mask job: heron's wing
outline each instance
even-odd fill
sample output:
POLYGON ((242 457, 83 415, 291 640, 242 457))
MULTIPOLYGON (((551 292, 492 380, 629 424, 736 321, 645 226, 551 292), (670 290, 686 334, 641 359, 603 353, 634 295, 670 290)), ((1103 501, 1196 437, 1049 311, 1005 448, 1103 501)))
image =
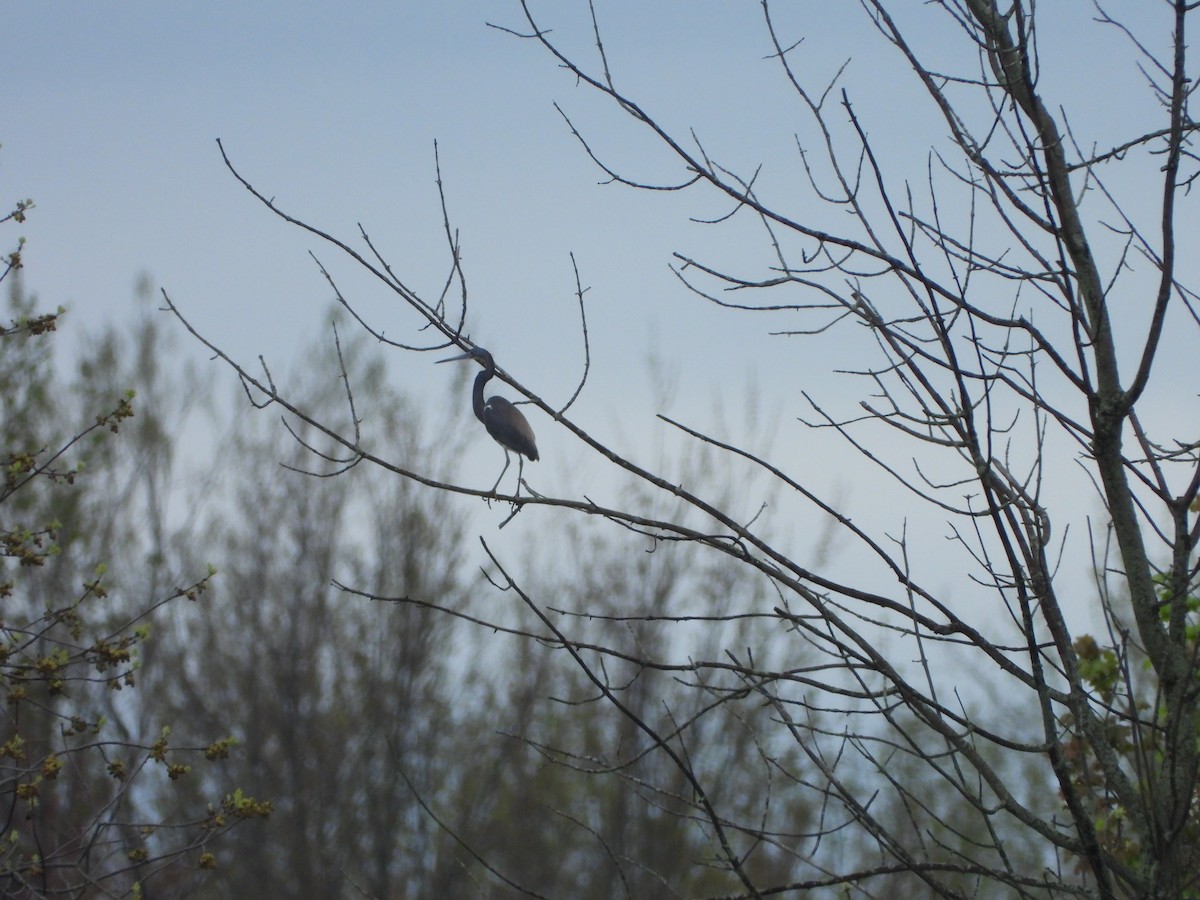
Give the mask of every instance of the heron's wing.
POLYGON ((533 460, 539 459, 533 431, 527 420, 517 407, 502 397, 494 396, 488 399, 483 411, 483 421, 488 432, 498 443, 533 460))

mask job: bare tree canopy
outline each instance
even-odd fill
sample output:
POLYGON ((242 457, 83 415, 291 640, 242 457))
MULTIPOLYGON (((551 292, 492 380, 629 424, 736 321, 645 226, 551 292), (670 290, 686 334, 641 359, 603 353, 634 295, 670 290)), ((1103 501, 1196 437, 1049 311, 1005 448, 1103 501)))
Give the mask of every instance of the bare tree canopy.
MULTIPOLYGON (((707 596, 657 606, 630 585, 571 609, 484 542, 492 584, 523 603, 524 618, 484 617, 478 625, 508 630, 574 668, 588 686, 570 701, 625 723, 607 745, 539 749, 581 778, 653 759, 657 767, 627 781, 645 809, 694 823, 706 840, 706 856, 665 862, 645 844, 611 845, 607 823, 576 817, 608 854, 612 883, 649 870, 664 891, 740 897, 797 896, 821 887, 865 896, 1200 897, 1200 588, 1197 584, 1200 478, 1195 406, 1180 411, 1181 382, 1194 400, 1197 368, 1163 351, 1196 343, 1200 322, 1189 259, 1189 191, 1196 176, 1188 2, 1161 2, 1111 17, 1104 5, 1070 7, 1073 29, 1108 29, 1121 40, 1142 98, 1113 121, 1134 128, 1105 143, 1075 130, 1076 108, 1093 106, 1088 71, 1076 71, 1065 95, 1053 73, 1072 32, 1037 3, 946 0, 922 5, 862 0, 864 53, 901 60, 937 130, 903 137, 929 148, 915 170, 895 153, 895 135, 877 132, 840 80, 858 61, 822 79, 806 68, 806 43, 822 39, 818 13, 762 2, 758 25, 792 105, 772 113, 797 148, 789 181, 727 164, 704 136, 667 122, 624 91, 605 42, 604 5, 585 5, 588 34, 549 21, 523 0, 520 20, 494 26, 544 51, 575 82, 607 100, 671 156, 675 177, 655 183, 606 159, 583 121, 559 111, 606 180, 643 191, 701 192, 714 203, 713 228, 757 227, 770 262, 749 272, 680 252, 672 262, 684 288, 736 315, 769 314, 799 355, 862 344, 833 368, 859 385, 851 412, 825 401, 821 382, 797 393, 791 415, 814 433, 831 433, 900 488, 914 515, 946 527, 906 529, 903 515, 849 518, 829 488, 799 475, 795 454, 662 417, 707 453, 702 473, 653 466, 577 419, 592 371, 606 364, 588 348, 588 320, 604 313, 576 268, 582 361, 565 389, 526 385, 494 345, 496 379, 521 398, 537 432, 586 449, 638 485, 623 503, 520 489, 500 496, 413 466, 364 429, 353 379, 339 366, 346 411, 339 419, 316 414, 261 367, 234 361, 163 292, 167 308, 238 375, 251 403, 281 412, 317 476, 332 477, 364 464, 441 491, 508 504, 502 523, 627 536, 626 552, 722 560, 731 579, 724 605, 707 596), (797 554, 789 523, 759 510, 758 498, 783 498, 831 525, 828 538, 850 567, 797 554), (1089 497, 1057 490, 1063 471, 1083 472, 1095 490, 1089 497), (1068 561, 1084 547, 1096 576, 1086 585, 1068 561)), ((338 286, 335 266, 317 265, 356 324, 396 354, 471 349, 471 304, 448 190, 442 190, 447 277, 429 290, 413 285, 366 233, 338 238, 281 206, 221 148, 230 171, 268 210, 339 250, 399 301, 386 323, 370 319, 338 286)), ((520 873, 491 864, 495 884, 538 897, 520 873)), ((346 586, 354 595, 436 605, 439 597, 388 597, 367 584, 346 586)))

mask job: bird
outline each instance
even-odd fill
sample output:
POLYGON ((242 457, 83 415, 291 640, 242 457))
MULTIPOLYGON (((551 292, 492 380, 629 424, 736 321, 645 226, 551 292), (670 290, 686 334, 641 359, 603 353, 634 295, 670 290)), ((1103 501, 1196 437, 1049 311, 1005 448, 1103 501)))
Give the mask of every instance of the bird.
POLYGON ((483 396, 484 386, 495 375, 496 367, 492 355, 481 347, 477 346, 464 353, 436 362, 441 363, 469 359, 477 360, 483 368, 474 381, 472 400, 474 414, 484 426, 489 434, 505 451, 505 465, 489 493, 494 494, 511 463, 509 450, 517 453, 519 466, 517 489, 519 493, 523 470, 523 456, 537 462, 539 458, 533 431, 523 414, 508 400, 499 396, 492 396, 485 401, 483 396))

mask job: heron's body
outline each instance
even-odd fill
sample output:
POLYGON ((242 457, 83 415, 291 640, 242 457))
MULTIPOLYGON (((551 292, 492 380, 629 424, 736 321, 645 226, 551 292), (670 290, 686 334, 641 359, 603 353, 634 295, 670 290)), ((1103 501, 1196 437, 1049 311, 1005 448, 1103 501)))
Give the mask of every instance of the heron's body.
POLYGON ((492 489, 494 493, 510 463, 509 450, 517 453, 519 462, 518 485, 519 490, 524 456, 535 462, 539 457, 532 428, 517 407, 503 397, 493 396, 484 401, 484 389, 486 384, 495 374, 495 363, 489 352, 477 347, 468 352, 439 362, 445 362, 462 359, 476 359, 484 368, 476 377, 473 388, 473 409, 476 416, 496 442, 504 448, 506 456, 505 466, 492 489))
POLYGON ((483 399, 483 385, 492 375, 487 372, 481 372, 476 379, 474 391, 474 407, 476 416, 484 425, 490 435, 502 446, 536 461, 539 457, 532 428, 521 412, 508 400, 499 396, 492 396, 485 403, 483 399))

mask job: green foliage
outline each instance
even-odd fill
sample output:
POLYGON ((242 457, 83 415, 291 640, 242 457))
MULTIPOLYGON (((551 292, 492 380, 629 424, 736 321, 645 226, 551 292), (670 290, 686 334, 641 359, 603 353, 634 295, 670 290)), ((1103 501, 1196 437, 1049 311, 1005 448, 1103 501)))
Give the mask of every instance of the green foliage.
MULTIPOLYGON (((1137 667, 1128 648, 1116 643, 1102 645, 1091 635, 1083 635, 1074 642, 1081 679, 1098 694, 1108 712, 1103 719, 1108 747, 1126 761, 1127 770, 1134 773, 1146 771, 1143 760, 1161 761, 1166 749, 1167 707, 1156 677, 1145 660, 1137 667)), ((1103 768, 1080 735, 1065 744, 1074 785, 1088 798, 1096 832, 1107 850, 1124 863, 1134 868, 1144 865, 1148 854, 1129 826, 1129 813, 1103 778, 1103 768)), ((1200 594, 1193 591, 1182 598, 1186 639, 1193 660, 1198 659, 1200 628, 1200 594)), ((1189 847, 1195 864, 1200 867, 1200 785, 1192 785, 1194 800, 1188 820, 1180 827, 1180 840, 1189 847)), ((1164 624, 1169 623, 1177 603, 1164 573, 1155 577, 1160 605, 1159 617, 1164 624)), ((1200 682, 1200 665, 1194 666, 1190 677, 1200 682)), ((1187 892, 1187 897, 1200 897, 1200 889, 1187 892)), ((1200 742, 1200 730, 1195 738, 1200 742)))
MULTIPOLYGON (((20 269, 23 265, 22 252, 25 242, 25 237, 18 237, 17 242, 17 248, 6 255, 3 262, 3 270, 0 270, 0 282, 4 281, 10 274, 20 269)), ((0 225, 10 222, 23 223, 26 219, 27 211, 35 207, 32 199, 24 199, 16 202, 12 211, 0 219, 0 225)), ((46 330, 53 330, 54 324, 54 316, 44 316, 34 323, 19 322, 15 323, 15 327, 37 334, 42 333, 46 330)), ((7 335, 7 331, 0 329, 0 336, 7 335)))
MULTIPOLYGON (((146 412, 134 406, 135 391, 95 383, 93 396, 56 381, 51 343, 62 312, 40 315, 15 276, 10 283, 12 323, 0 329, 0 465, 0 823, 0 892, 6 897, 90 896, 142 896, 148 883, 182 885, 216 864, 207 845, 238 822, 269 814, 271 804, 235 793, 218 804, 174 805, 169 792, 228 755, 231 739, 175 746, 168 727, 157 726, 157 739, 147 739, 139 719, 154 700, 135 694, 151 644, 150 615, 181 600, 198 600, 210 590, 214 573, 151 593, 129 588, 142 582, 119 525, 131 512, 105 497, 103 489, 117 478, 111 441, 146 412)), ((21 263, 20 249, 9 254, 0 281, 17 271, 21 263)), ((23 202, 4 221, 22 222, 32 203, 23 202)))

